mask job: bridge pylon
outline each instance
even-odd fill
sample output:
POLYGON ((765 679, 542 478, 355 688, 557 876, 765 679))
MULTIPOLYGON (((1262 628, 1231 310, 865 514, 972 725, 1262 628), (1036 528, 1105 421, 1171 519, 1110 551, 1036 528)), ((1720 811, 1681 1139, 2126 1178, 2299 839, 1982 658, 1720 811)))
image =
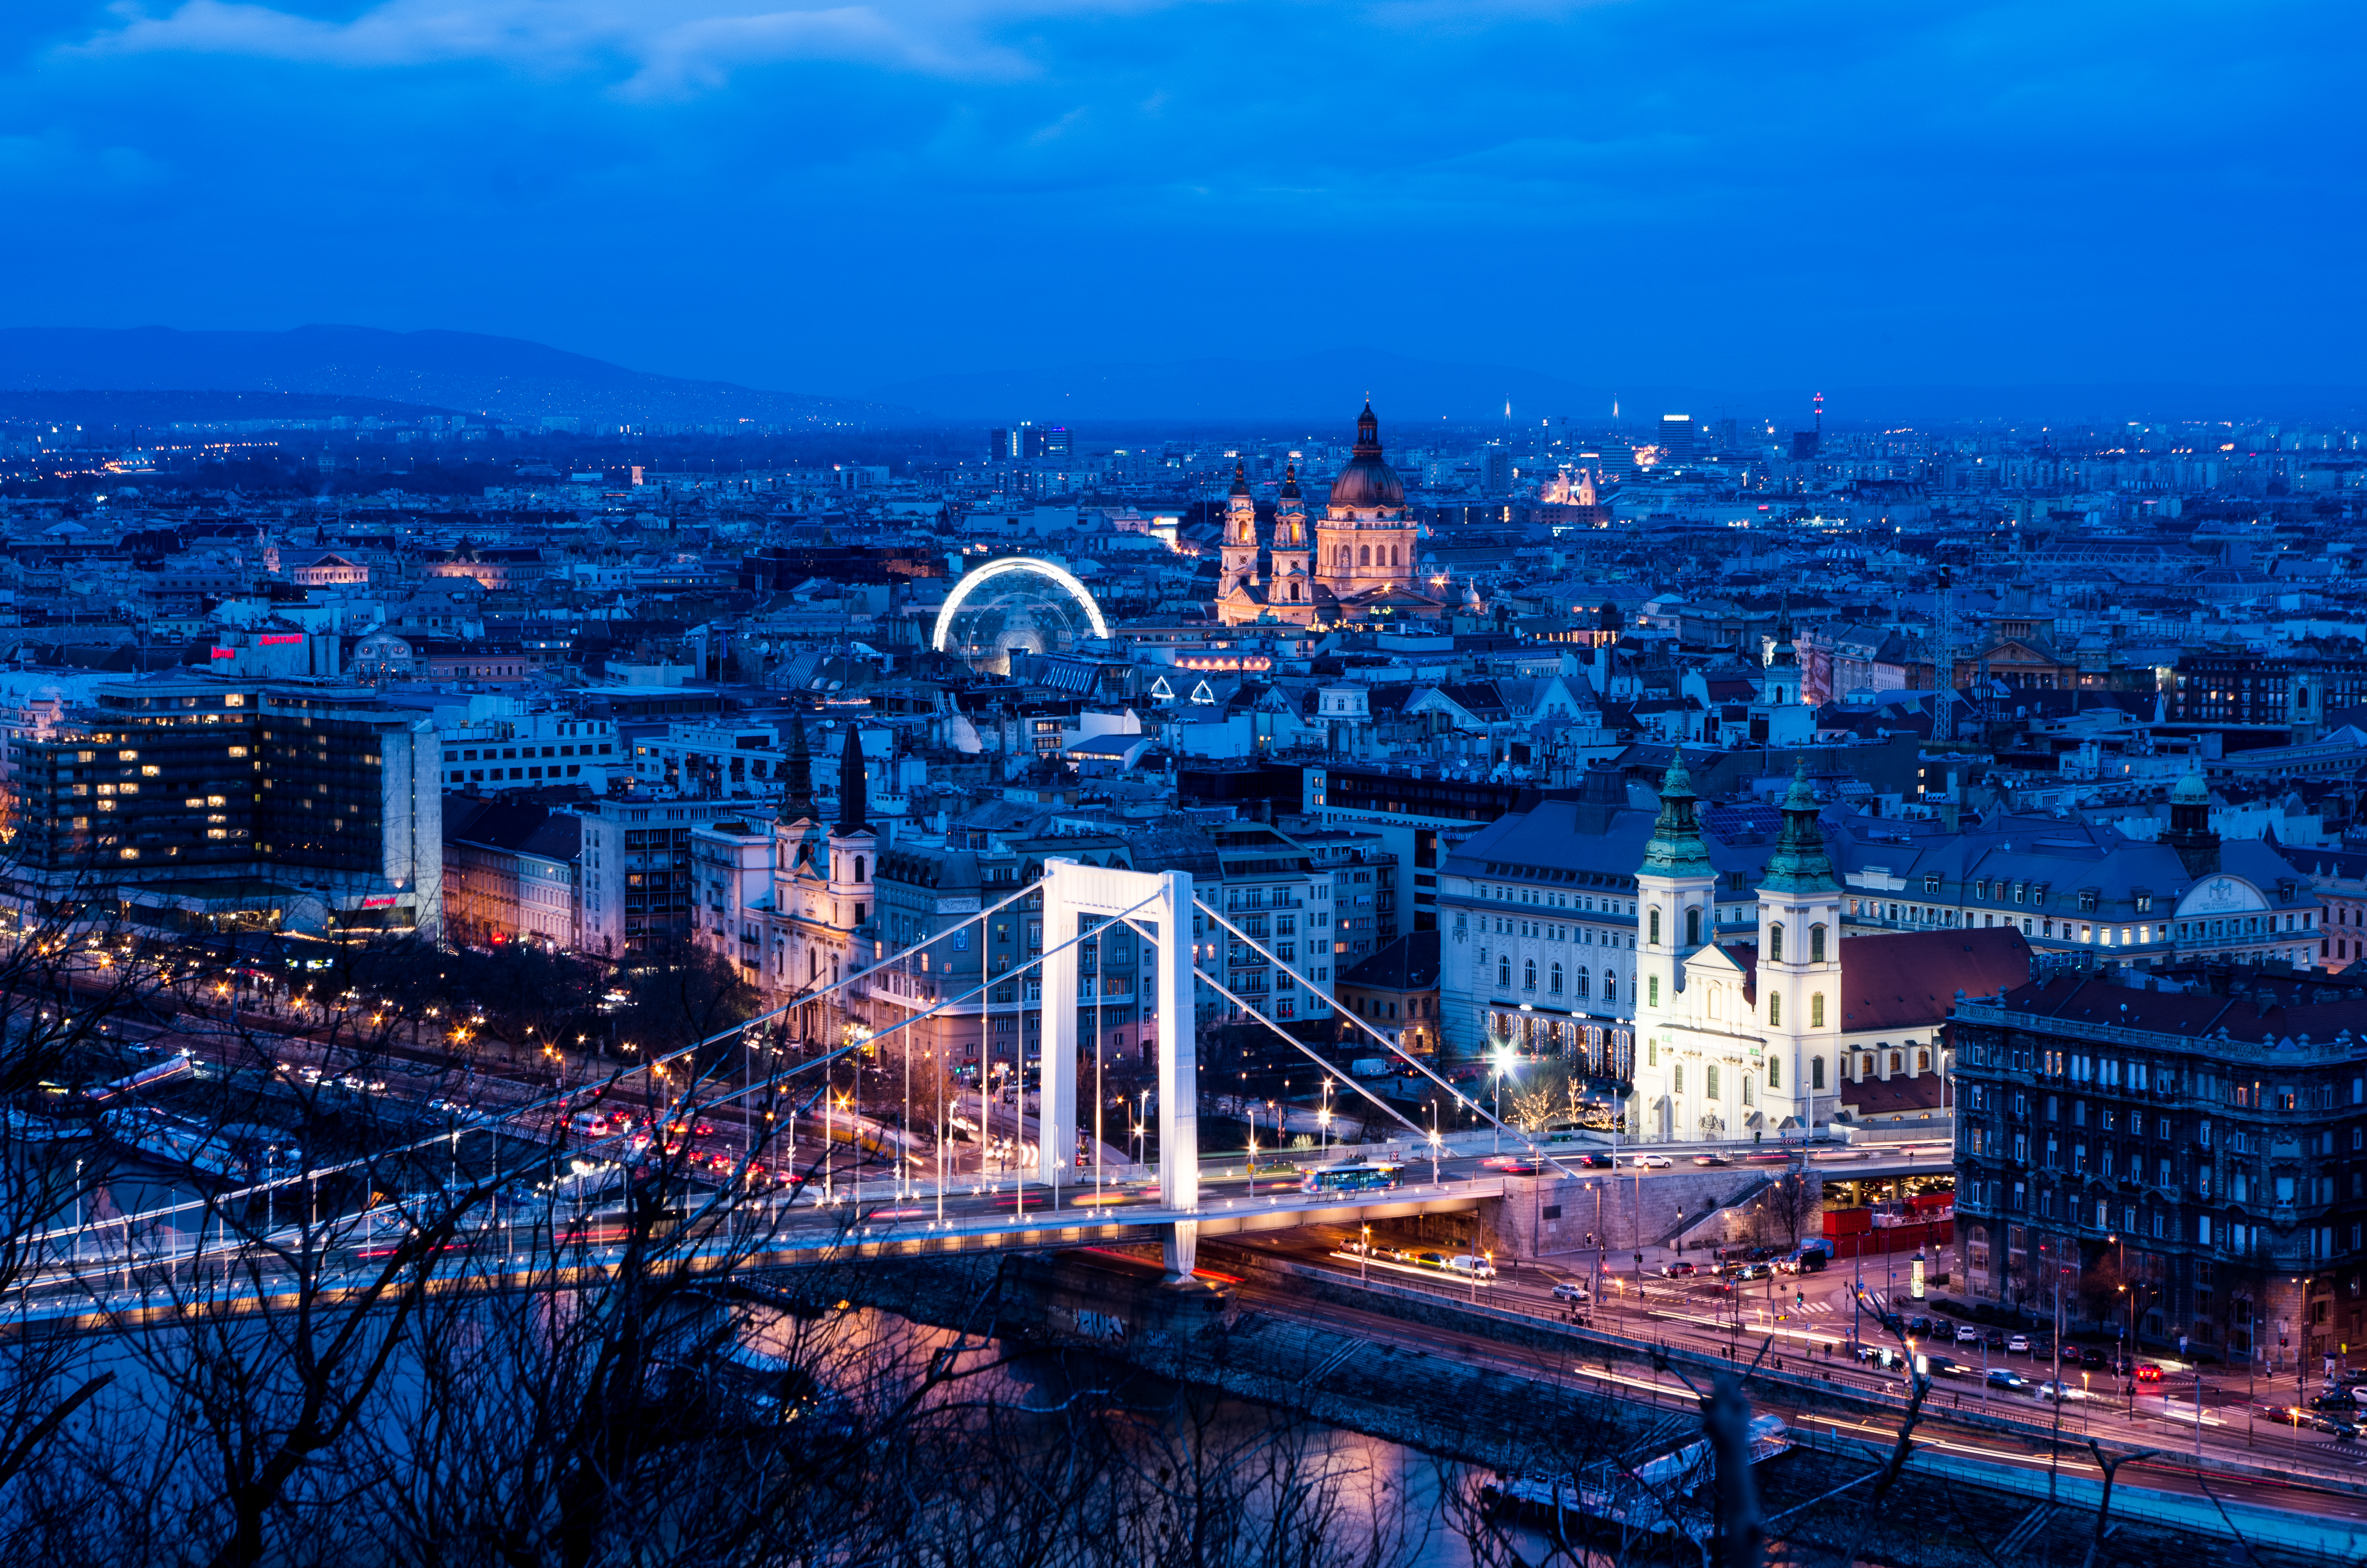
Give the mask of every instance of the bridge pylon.
MULTIPOLYGON (((1152 873, 1091 866, 1058 858, 1047 859, 1041 884, 1046 955, 1042 961, 1042 1036, 1038 1118, 1039 1178, 1048 1186, 1072 1182, 1078 1140, 1079 989, 1080 944, 1072 943, 1084 918, 1127 919, 1156 941, 1157 957, 1150 988, 1156 1011, 1161 1206, 1172 1210, 1195 1211, 1198 1193, 1196 1049, 1190 926, 1194 887, 1189 872, 1152 873)), ((1180 1220, 1168 1226, 1164 1258, 1172 1281, 1189 1280, 1196 1260, 1197 1221, 1180 1220)))

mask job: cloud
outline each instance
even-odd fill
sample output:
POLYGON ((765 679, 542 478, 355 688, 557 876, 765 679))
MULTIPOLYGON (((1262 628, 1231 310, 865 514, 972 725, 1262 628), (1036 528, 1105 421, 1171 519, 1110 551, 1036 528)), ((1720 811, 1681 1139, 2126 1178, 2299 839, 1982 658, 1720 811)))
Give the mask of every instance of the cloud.
POLYGON ((72 49, 87 55, 210 54, 341 68, 379 68, 489 62, 536 73, 608 72, 627 97, 663 97, 721 88, 737 69, 798 61, 858 64, 946 78, 1006 78, 1030 71, 1026 58, 983 37, 980 23, 992 19, 970 6, 890 0, 887 3, 805 6, 654 0, 385 0, 345 20, 324 19, 270 6, 196 0, 153 14, 129 1, 113 8, 113 19, 72 49))

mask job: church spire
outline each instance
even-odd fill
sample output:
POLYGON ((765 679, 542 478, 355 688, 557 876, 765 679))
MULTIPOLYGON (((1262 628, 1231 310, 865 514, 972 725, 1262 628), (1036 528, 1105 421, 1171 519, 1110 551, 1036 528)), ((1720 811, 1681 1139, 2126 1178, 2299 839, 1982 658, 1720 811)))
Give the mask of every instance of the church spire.
POLYGON ((804 717, 800 712, 795 719, 787 765, 784 792, 784 809, 789 820, 810 819, 815 815, 810 748, 804 717))
POLYGON ((1794 895, 1835 891, 1834 871, 1818 819, 1819 804, 1807 778, 1805 756, 1797 763, 1795 778, 1781 805, 1784 820, 1778 843, 1761 884, 1761 888, 1794 895))
POLYGON ((850 721, 841 758, 839 789, 840 805, 837 832, 844 835, 864 831, 867 826, 867 790, 860 726, 850 721))
POLYGON ((1653 835, 1647 845, 1641 869, 1643 874, 1680 878, 1711 876, 1713 871, 1695 815, 1695 796, 1680 753, 1674 756, 1660 786, 1660 808, 1653 835))

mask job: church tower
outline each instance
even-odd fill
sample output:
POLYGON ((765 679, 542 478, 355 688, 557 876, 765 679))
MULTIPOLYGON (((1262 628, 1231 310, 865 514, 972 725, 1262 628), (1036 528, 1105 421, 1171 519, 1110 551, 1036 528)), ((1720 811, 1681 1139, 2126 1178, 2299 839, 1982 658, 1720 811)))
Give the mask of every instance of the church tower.
POLYGON ((1841 998, 1840 929, 1841 894, 1818 821, 1819 805, 1802 758, 1781 806, 1784 824, 1758 890, 1760 944, 1756 971, 1756 1008, 1766 1043, 1762 1101, 1770 1122, 1795 1116, 1802 1127, 1814 1125, 1814 1097, 1835 1093, 1840 1067, 1836 1054, 1841 998))
POLYGON ((1226 598, 1255 583, 1257 577, 1260 549, 1257 532, 1254 504, 1242 463, 1237 460, 1235 475, 1228 494, 1222 547, 1221 576, 1217 597, 1226 598))
POLYGON ((1687 958, 1715 939, 1715 875, 1695 814, 1695 796, 1681 754, 1673 757, 1660 787, 1660 810, 1637 875, 1638 935, 1635 985, 1637 1060, 1630 1123, 1643 1138, 1662 1140, 1691 1135, 1682 1091, 1670 1073, 1665 1026, 1684 1014, 1678 997, 1687 958))
POLYGON ((1766 662, 1762 677, 1762 703, 1772 710, 1797 703, 1801 700, 1801 674, 1786 597, 1766 662))
POLYGON ((1287 467, 1279 494, 1270 554, 1269 604, 1276 606, 1311 602, 1310 556, 1306 513, 1294 462, 1287 467))
POLYGON ((838 821, 829 834, 827 853, 832 925, 851 933, 866 924, 872 912, 878 837, 868 822, 867 780, 861 724, 850 722, 846 728, 840 763, 838 821))

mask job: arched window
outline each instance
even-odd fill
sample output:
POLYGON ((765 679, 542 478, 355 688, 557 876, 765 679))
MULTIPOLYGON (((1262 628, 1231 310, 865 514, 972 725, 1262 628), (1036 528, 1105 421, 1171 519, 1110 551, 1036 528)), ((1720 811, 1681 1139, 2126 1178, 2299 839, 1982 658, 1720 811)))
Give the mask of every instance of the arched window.
POLYGON ((1822 992, 1813 993, 1810 1001, 1810 1028, 1818 1028, 1825 1027, 1826 1019, 1825 995, 1822 992))
POLYGON ((1690 948, 1701 945, 1701 910, 1696 907, 1686 910, 1686 945, 1690 948))
POLYGON ((1291 597, 1294 602, 1301 599, 1301 585, 1297 581, 1294 580, 1291 585, 1291 597))
POLYGON ((1917 1069, 1918 1073, 1931 1070, 1931 1053, 1928 1049, 1917 1051, 1917 1069))
POLYGON ((1874 1057, 1871 1054, 1863 1054, 1861 1059, 1859 1077, 1861 1081, 1874 1074, 1874 1057))
POLYGON ((1648 984, 1648 1006, 1656 1007, 1659 1005, 1659 978, 1656 975, 1649 978, 1648 984))
POLYGON ((1367 566, 1371 564, 1371 551, 1369 547, 1360 547, 1359 551, 1359 566, 1367 566))
POLYGON ((1811 1077, 1811 1086, 1813 1090, 1823 1090, 1826 1086, 1825 1060, 1820 1056, 1810 1057, 1811 1077))
POLYGON ((1684 1092, 1683 1081, 1684 1074, 1683 1064, 1679 1062, 1672 1065, 1671 1072, 1671 1086, 1674 1093, 1681 1094, 1684 1092))
POLYGON ((1772 961, 1779 962, 1783 960, 1784 951, 1784 926, 1780 923, 1771 923, 1769 929, 1769 957, 1772 961))
POLYGON ((1615 971, 1606 971, 1603 980, 1603 998, 1607 1004, 1616 1002, 1618 992, 1615 971))
POLYGON ((1500 989, 1509 989, 1511 984, 1511 967, 1509 959, 1501 959, 1499 964, 1499 977, 1498 983, 1500 989))
POLYGON ((1768 1019, 1770 1027, 1780 1028, 1782 1024, 1782 995, 1772 994, 1769 998, 1768 1019))
POLYGON ((1782 1085, 1781 1060, 1779 1056, 1770 1055, 1767 1059, 1767 1079, 1770 1089, 1780 1089, 1782 1085))
POLYGON ((1583 998, 1591 996, 1591 971, 1586 966, 1580 966, 1576 969, 1573 978, 1574 985, 1574 994, 1578 997, 1583 998))
POLYGON ((1534 993, 1537 988, 1537 971, 1534 960, 1524 960, 1523 971, 1523 991, 1534 993))
POLYGON ((1711 1064, 1705 1068, 1705 1096, 1714 1100, 1720 1097, 1720 1071, 1718 1065, 1711 1064))
POLYGON ((1393 568, 1400 565, 1400 555, 1399 547, 1392 545, 1389 551, 1389 563, 1393 568))
POLYGON ((1903 1071, 1904 1063, 1902 1052, 1893 1051, 1889 1055, 1889 1068, 1891 1072, 1896 1073, 1903 1071))
POLYGON ((1809 935, 1809 962, 1819 963, 1825 960, 1827 927, 1821 923, 1811 925, 1809 935))
POLYGON ((1661 911, 1656 906, 1649 911, 1648 945, 1657 947, 1661 941, 1661 911))
POLYGON ((855 858, 855 869, 854 881, 858 883, 866 881, 866 858, 857 855, 855 858))
POLYGON ((1561 995, 1564 990, 1562 966, 1557 962, 1551 966, 1548 978, 1550 994, 1556 996, 1561 995))
POLYGON ((1742 1105, 1748 1108, 1756 1105, 1754 1081, 1747 1073, 1740 1082, 1740 1096, 1742 1105))

